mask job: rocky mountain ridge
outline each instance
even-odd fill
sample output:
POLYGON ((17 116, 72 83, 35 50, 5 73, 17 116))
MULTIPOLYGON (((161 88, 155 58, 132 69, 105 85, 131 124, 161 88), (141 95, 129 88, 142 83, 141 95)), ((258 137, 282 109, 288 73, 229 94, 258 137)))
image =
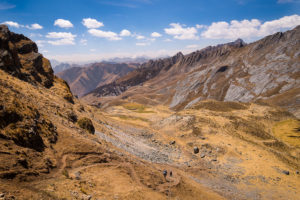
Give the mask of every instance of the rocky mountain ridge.
POLYGON ((189 106, 201 100, 208 99, 213 99, 221 101, 238 101, 247 102, 262 99, 283 107, 299 116, 299 91, 300 85, 299 74, 300 67, 299 63, 300 55, 299 49, 300 25, 293 30, 282 33, 277 33, 266 37, 260 40, 246 45, 241 39, 235 42, 213 47, 208 47, 184 56, 180 53, 173 57, 164 60, 150 61, 142 65, 143 67, 134 71, 110 84, 97 88, 84 98, 89 102, 95 102, 99 101, 105 104, 105 102, 108 96, 119 96, 112 99, 117 99, 128 98, 152 104, 162 103, 174 109, 181 109, 189 106), (290 99, 283 99, 284 94, 288 94, 290 99))

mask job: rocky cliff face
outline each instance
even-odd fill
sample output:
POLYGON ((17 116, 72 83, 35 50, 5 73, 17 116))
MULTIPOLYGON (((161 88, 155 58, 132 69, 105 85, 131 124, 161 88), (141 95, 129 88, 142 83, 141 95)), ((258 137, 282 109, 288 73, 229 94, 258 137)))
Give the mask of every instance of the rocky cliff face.
POLYGON ((54 167, 51 160, 55 152, 52 147, 57 143, 58 137, 56 113, 59 109, 59 104, 73 105, 73 97, 66 82, 54 76, 52 69, 48 60, 41 55, 38 51, 37 45, 25 36, 11 32, 6 26, 0 24, 0 125, 0 180, 5 179, 12 179, 18 177, 22 180, 26 180, 28 176, 37 176, 41 173, 48 173, 50 169, 54 167), (54 104, 55 101, 56 108, 50 108, 49 104, 54 104))
POLYGON ((14 33, 9 31, 6 25, 0 25, 0 68, 12 75, 32 84, 40 84, 48 88, 52 86, 53 84, 54 75, 49 60, 45 59, 38 51, 37 45, 29 39, 23 35, 14 33))
POLYGON ((97 87, 99 87, 103 85, 108 84, 117 79, 125 75, 129 72, 133 70, 137 67, 137 64, 128 64, 122 63, 124 64, 112 63, 94 63, 90 64, 80 67, 73 67, 64 71, 57 73, 57 76, 67 81, 70 86, 72 92, 76 95, 81 96, 91 91, 97 87))
POLYGON ((173 57, 164 60, 150 61, 141 68, 118 80, 111 84, 100 87, 91 92, 86 98, 90 101, 106 101, 97 97, 120 95, 120 98, 130 98, 143 102, 147 101, 152 104, 158 102, 169 106, 174 109, 182 109, 188 107, 201 100, 208 99, 213 99, 223 101, 235 101, 248 102, 263 99, 286 108, 290 111, 299 116, 299 98, 300 82, 299 78, 300 68, 300 27, 298 26, 293 30, 268 36, 256 42, 247 45, 240 39, 234 42, 203 49, 184 56, 180 53, 173 57))

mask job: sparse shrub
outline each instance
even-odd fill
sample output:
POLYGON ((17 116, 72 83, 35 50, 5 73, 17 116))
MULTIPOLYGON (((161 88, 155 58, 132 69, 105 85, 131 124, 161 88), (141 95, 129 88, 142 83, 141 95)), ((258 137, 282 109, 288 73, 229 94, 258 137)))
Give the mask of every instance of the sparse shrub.
POLYGON ((78 119, 76 114, 72 111, 69 111, 67 114, 68 120, 69 120, 74 123, 77 122, 78 119))
POLYGON ((70 178, 68 171, 66 169, 62 171, 62 173, 66 178, 70 178))
POLYGON ((73 104, 74 104, 73 96, 70 94, 66 94, 64 97, 64 99, 73 104))
POLYGON ((86 190, 82 187, 81 186, 80 190, 83 194, 87 195, 88 194, 86 190))
POLYGON ((81 128, 86 130, 90 133, 93 134, 95 133, 95 129, 92 122, 89 118, 84 117, 84 118, 79 119, 77 123, 78 123, 78 124, 81 128))
POLYGON ((197 136, 201 135, 201 131, 202 133, 201 128, 193 126, 192 129, 192 133, 196 136, 197 136))

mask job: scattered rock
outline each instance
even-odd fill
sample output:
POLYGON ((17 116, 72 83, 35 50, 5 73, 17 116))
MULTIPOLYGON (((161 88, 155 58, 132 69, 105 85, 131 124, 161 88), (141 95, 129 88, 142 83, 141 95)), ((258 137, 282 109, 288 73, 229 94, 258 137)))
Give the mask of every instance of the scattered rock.
POLYGON ((80 127, 86 130, 90 133, 93 134, 95 133, 95 129, 92 122, 89 118, 84 117, 84 118, 79 119, 78 122, 77 122, 80 127))
POLYGON ((80 177, 81 173, 79 171, 75 173, 75 178, 76 180, 80 180, 81 179, 81 175, 80 177))
POLYGON ((205 156, 205 154, 203 153, 199 156, 202 158, 206 157, 205 156))
POLYGON ((198 147, 194 147, 194 154, 200 153, 199 152, 199 148, 198 147))
POLYGON ((83 195, 82 198, 82 200, 91 200, 92 199, 92 195, 83 195))
POLYGON ((3 193, 2 193, 0 194, 0 198, 2 198, 6 195, 3 193))
POLYGON ((177 141, 172 141, 171 140, 170 145, 174 145, 176 142, 177 141))
POLYGON ((299 174, 299 171, 296 171, 296 174, 299 174))
POLYGON ((290 171, 285 170, 284 170, 281 172, 287 175, 291 174, 288 172, 290 171))
POLYGON ((212 159, 213 162, 216 162, 218 160, 216 159, 212 159))

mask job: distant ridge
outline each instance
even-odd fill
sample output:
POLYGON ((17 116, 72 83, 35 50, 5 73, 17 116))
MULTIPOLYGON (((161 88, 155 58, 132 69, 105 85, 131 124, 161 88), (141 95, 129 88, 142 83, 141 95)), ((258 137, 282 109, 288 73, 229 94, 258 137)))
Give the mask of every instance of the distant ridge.
POLYGON ((281 32, 271 35, 250 44, 247 44, 240 39, 230 43, 214 46, 210 46, 186 55, 179 53, 170 58, 154 60, 156 61, 151 60, 141 65, 141 67, 107 85, 100 86, 86 95, 84 99, 91 103, 101 102, 103 104, 110 103, 110 99, 130 99, 137 102, 153 104, 162 103, 174 109, 182 109, 204 99, 213 99, 223 101, 238 101, 247 102, 251 101, 264 100, 282 107, 286 108, 300 118, 299 92, 300 94, 300 44, 299 40, 300 36, 300 25, 292 30, 283 33, 281 32))
POLYGON ((67 81, 70 86, 72 92, 80 97, 85 94, 99 86, 109 83, 135 69, 139 64, 114 63, 102 62, 100 63, 94 63, 81 66, 77 65, 69 65, 69 68, 58 73, 57 72, 57 76, 67 81))

